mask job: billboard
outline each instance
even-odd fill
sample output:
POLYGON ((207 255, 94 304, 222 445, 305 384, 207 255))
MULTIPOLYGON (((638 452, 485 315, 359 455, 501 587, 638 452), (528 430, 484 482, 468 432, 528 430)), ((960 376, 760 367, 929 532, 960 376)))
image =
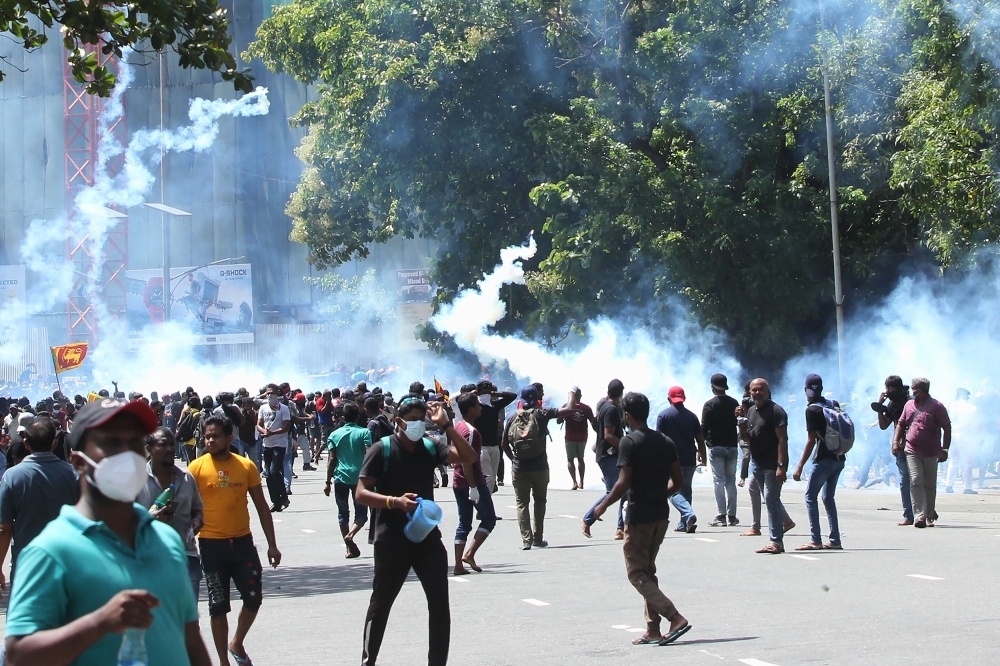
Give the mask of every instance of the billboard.
POLYGON ((27 315, 25 285, 25 267, 21 265, 2 265, 0 269, 0 348, 0 355, 5 357, 12 353, 16 355, 20 354, 25 343, 27 334, 27 315))
POLYGON ((397 317, 400 333, 400 345, 402 350, 417 350, 426 349, 426 344, 416 338, 415 330, 418 326, 425 325, 429 320, 432 313, 432 291, 429 271, 420 269, 412 270, 397 270, 397 317))
MULTIPOLYGON (((254 343, 254 332, 251 264, 234 264, 228 265, 171 268, 169 295, 170 301, 170 321, 184 324, 195 337, 195 344, 210 345, 254 343)), ((165 321, 162 269, 126 270, 126 311, 129 327, 129 339, 135 340, 155 331, 155 326, 165 321)))

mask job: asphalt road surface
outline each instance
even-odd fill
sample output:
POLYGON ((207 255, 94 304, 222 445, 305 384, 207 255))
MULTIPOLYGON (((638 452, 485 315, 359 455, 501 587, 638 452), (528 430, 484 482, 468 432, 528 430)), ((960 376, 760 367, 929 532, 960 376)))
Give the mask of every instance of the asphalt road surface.
MULTIPOLYGON (((472 666, 684 663, 688 665, 903 664, 1000 663, 997 550, 1000 545, 1000 482, 976 495, 938 493, 940 520, 934 529, 901 528, 898 491, 881 486, 864 490, 837 490, 844 551, 793 553, 793 547, 809 541, 802 483, 787 483, 782 496, 797 527, 786 536, 786 555, 755 555, 767 537, 739 537, 750 521, 749 496, 741 490, 738 528, 709 528, 715 509, 708 473, 696 476, 694 506, 700 521, 696 534, 668 534, 657 559, 660 585, 694 627, 672 647, 630 645, 644 628, 642 599, 628 582, 610 510, 589 540, 580 534, 579 519, 601 493, 591 482, 584 491, 569 491, 562 470, 550 488, 545 535, 551 547, 520 552, 512 487, 502 487, 494 500, 502 519, 476 558, 485 572, 451 579, 452 637, 450 663, 472 666)), ((264 573, 264 604, 245 645, 256 666, 360 664, 363 619, 369 599, 372 571, 371 548, 359 534, 363 557, 345 561, 333 499, 322 495, 323 472, 299 472, 290 509, 275 516, 282 565, 264 573)), ((416 666, 427 661, 427 612, 420 584, 411 574, 394 607, 378 664, 385 666, 416 666)), ((448 487, 435 493, 446 514, 441 531, 450 550, 457 516, 452 491, 448 487)), ((205 643, 212 649, 203 587, 200 606, 205 643)), ((264 561, 266 545, 254 518, 254 534, 264 561)))

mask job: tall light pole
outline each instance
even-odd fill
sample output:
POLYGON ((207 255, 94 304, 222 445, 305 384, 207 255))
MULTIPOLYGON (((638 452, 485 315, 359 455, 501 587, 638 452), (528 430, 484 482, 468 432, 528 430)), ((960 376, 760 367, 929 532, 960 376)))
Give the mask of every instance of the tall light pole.
POLYGON ((169 216, 182 217, 189 217, 193 214, 161 203, 145 203, 142 205, 161 212, 161 228, 163 248, 162 266, 164 322, 169 321, 170 315, 171 294, 170 281, 170 250, 169 227, 169 216))
POLYGON ((838 348, 838 362, 840 397, 844 400, 845 335, 843 305, 844 301, 842 283, 838 205, 835 165, 833 111, 832 99, 829 81, 829 61, 827 47, 823 1, 819 0, 819 6, 823 61, 824 98, 828 160, 830 209, 834 271, 836 317, 838 348))

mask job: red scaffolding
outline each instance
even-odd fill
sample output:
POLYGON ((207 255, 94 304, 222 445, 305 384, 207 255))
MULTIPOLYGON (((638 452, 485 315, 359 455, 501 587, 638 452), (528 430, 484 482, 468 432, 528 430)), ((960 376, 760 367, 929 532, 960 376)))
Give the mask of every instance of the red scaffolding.
MULTIPOLYGON (((99 293, 111 316, 123 316, 125 311, 125 271, 128 261, 128 218, 120 219, 109 232, 103 248, 95 248, 93 240, 87 232, 74 223, 81 214, 74 208, 75 200, 80 191, 94 184, 100 141, 100 118, 106 107, 106 100, 90 94, 74 79, 68 61, 63 61, 65 184, 65 196, 67 223, 66 255, 74 270, 74 281, 67 302, 68 337, 72 341, 96 338, 98 325, 92 297, 99 293), (95 270, 94 257, 98 251, 103 254, 99 270, 95 270)), ((109 130, 123 147, 127 141, 124 114, 113 121, 109 130)), ((95 53, 100 63, 117 71, 117 62, 114 57, 101 54, 99 46, 86 49, 95 53)), ((122 169, 124 154, 108 160, 107 171, 113 177, 122 169)))

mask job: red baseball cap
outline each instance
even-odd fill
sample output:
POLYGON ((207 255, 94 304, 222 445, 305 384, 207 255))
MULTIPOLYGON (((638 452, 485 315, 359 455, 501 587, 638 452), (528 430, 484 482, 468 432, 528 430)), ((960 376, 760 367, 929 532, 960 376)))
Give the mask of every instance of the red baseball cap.
POLYGON ((686 401, 685 393, 682 387, 678 386, 674 386, 669 389, 668 393, 668 397, 671 404, 676 404, 681 403, 686 401))

